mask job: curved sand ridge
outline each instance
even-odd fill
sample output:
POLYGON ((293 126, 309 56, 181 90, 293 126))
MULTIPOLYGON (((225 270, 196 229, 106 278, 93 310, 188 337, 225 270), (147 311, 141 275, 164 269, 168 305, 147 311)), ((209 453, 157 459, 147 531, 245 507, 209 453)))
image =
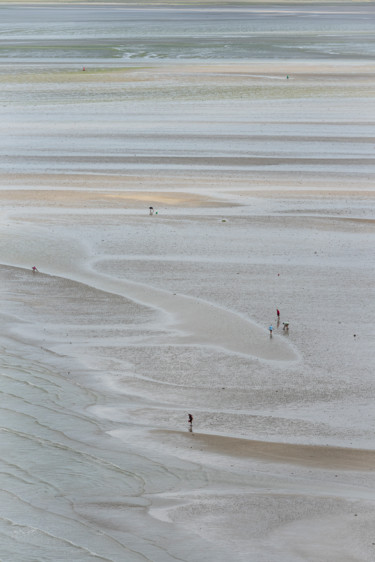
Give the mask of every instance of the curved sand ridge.
MULTIPOLYGON (((55 277, 63 277, 65 280, 82 283, 92 288, 122 296, 143 305, 157 309, 164 313, 162 328, 166 326, 170 331, 166 338, 165 333, 156 335, 156 344, 199 345, 217 347, 229 352, 246 355, 269 361, 295 361, 298 357, 290 344, 283 338, 279 336, 270 338, 265 328, 260 327, 249 320, 237 314, 205 301, 182 295, 175 294, 159 289, 126 280, 115 279, 102 274, 81 270, 68 277, 60 275, 55 277)), ((53 274, 47 274, 52 283, 54 278, 53 274)), ((47 275, 40 272, 36 275, 47 275)))
POLYGON ((59 276, 69 280, 81 282, 93 288, 118 295, 161 311, 164 315, 161 328, 167 328, 172 331, 166 340, 165 335, 158 336, 157 344, 203 345, 220 348, 229 352, 246 355, 269 361, 281 362, 296 361, 299 356, 285 337, 276 335, 269 337, 267 326, 262 327, 236 313, 206 301, 174 293, 136 282, 112 277, 95 270, 96 260, 89 261, 90 250, 82 242, 65 236, 63 240, 55 240, 52 235, 47 241, 44 233, 38 233, 37 228, 23 227, 18 226, 17 231, 13 233, 13 246, 0 249, 4 251, 3 259, 8 256, 7 265, 21 267, 29 263, 29 255, 35 255, 43 247, 43 255, 38 263, 39 271, 59 276), (22 244, 17 243, 18 237, 22 244))
POLYGON ((164 335, 160 336, 158 343, 193 345, 201 345, 218 347, 230 352, 248 355, 261 359, 271 361, 294 361, 298 359, 297 354, 292 347, 284 338, 277 336, 270 338, 266 329, 231 311, 205 301, 183 295, 172 293, 146 285, 122 279, 115 279, 111 277, 92 270, 80 270, 70 279, 82 282, 94 288, 125 297, 140 304, 158 309, 166 314, 166 321, 168 328, 173 330, 173 334, 166 340, 164 335))

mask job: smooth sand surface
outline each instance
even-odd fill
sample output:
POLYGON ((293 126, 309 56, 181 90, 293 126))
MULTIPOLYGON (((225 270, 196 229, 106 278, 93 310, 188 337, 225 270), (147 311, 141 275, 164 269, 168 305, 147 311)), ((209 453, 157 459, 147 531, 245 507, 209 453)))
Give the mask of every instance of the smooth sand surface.
POLYGON ((87 193, 87 183, 85 191, 77 189, 49 191, 48 188, 39 191, 34 189, 24 190, 1 190, 0 197, 0 201, 16 204, 21 201, 24 206, 36 206, 41 205, 55 207, 75 208, 79 207, 100 208, 104 207, 108 209, 113 208, 119 208, 122 210, 125 208, 138 208, 143 210, 152 199, 153 205, 162 205, 166 207, 170 207, 183 206, 188 208, 201 207, 214 207, 227 206, 228 204, 207 196, 196 194, 167 192, 165 193, 152 191, 148 192, 139 192, 109 191, 103 192, 100 188, 97 193, 91 191, 87 193))
POLYGON ((256 441, 223 436, 197 433, 183 433, 179 432, 154 430, 151 434, 155 434, 162 440, 168 440, 173 443, 173 436, 178 436, 176 442, 183 447, 190 447, 189 443, 193 443, 193 448, 199 448, 203 446, 204 450, 219 455, 228 455, 243 458, 257 458, 265 461, 299 465, 334 470, 371 471, 375 470, 375 454, 373 450, 354 449, 326 446, 310 446, 256 441))

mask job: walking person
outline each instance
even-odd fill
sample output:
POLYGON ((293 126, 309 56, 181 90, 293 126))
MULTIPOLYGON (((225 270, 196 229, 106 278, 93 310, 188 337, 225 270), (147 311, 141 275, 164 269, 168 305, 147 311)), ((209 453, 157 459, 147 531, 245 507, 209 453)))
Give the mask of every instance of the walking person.
POLYGON ((272 324, 270 327, 269 325, 270 338, 272 338, 273 328, 272 324))
POLYGON ((188 416, 189 430, 189 432, 192 432, 193 421, 193 417, 189 412, 188 416))

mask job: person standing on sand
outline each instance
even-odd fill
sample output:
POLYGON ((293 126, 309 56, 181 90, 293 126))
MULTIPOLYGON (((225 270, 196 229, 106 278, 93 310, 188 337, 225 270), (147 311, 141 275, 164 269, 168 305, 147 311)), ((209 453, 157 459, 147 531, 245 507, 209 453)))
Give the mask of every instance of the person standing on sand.
POLYGON ((270 338, 272 338, 273 328, 272 324, 270 327, 269 325, 270 338))
POLYGON ((277 310, 277 314, 278 320, 280 317, 280 312, 278 308, 277 310))
POLYGON ((192 432, 193 416, 190 414, 188 414, 189 430, 191 432, 192 432))

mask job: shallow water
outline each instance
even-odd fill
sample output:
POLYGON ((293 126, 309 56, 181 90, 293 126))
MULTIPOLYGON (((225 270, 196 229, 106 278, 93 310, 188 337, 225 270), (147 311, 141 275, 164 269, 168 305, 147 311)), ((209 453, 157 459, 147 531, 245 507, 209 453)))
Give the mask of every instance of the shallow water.
MULTIPOLYGON (((149 560, 171 561, 185 555, 184 550, 163 537, 165 525, 149 518, 147 513, 153 493, 169 492, 192 487, 196 489, 206 485, 207 475, 190 463, 169 459, 167 468, 158 461, 130 451, 129 446, 107 434, 112 429, 122 427, 126 430, 126 423, 107 421, 105 415, 106 393, 89 389, 83 371, 77 380, 77 368, 74 372, 75 381, 66 370, 68 361, 50 360, 47 355, 19 343, 14 355, 11 341, 3 341, 0 370, 2 383, 1 433, 2 437, 1 484, 1 526, 2 560, 64 560, 71 558, 78 561, 101 560, 127 560, 134 562, 149 560), (101 414, 99 418, 94 414, 95 407, 101 414)), ((224 561, 219 552, 196 540, 195 552, 207 551, 209 556, 224 561)), ((176 530, 175 538, 187 544, 189 540, 183 533, 176 530)), ((127 398, 122 394, 121 408, 126 409, 127 398)), ((199 560, 199 554, 192 554, 188 560, 199 560)), ((112 396, 110 402, 113 409, 116 397, 112 396)))
POLYGON ((356 3, 354 8, 350 5, 284 6, 214 7, 145 8, 141 9, 108 5, 84 7, 80 6, 10 7, 1 7, 1 25, 0 60, 22 60, 35 63, 39 60, 63 62, 68 60, 82 62, 101 59, 107 61, 126 61, 172 59, 230 59, 267 58, 280 59, 327 58, 372 58, 375 54, 375 40, 373 36, 375 9, 371 4, 356 3))

